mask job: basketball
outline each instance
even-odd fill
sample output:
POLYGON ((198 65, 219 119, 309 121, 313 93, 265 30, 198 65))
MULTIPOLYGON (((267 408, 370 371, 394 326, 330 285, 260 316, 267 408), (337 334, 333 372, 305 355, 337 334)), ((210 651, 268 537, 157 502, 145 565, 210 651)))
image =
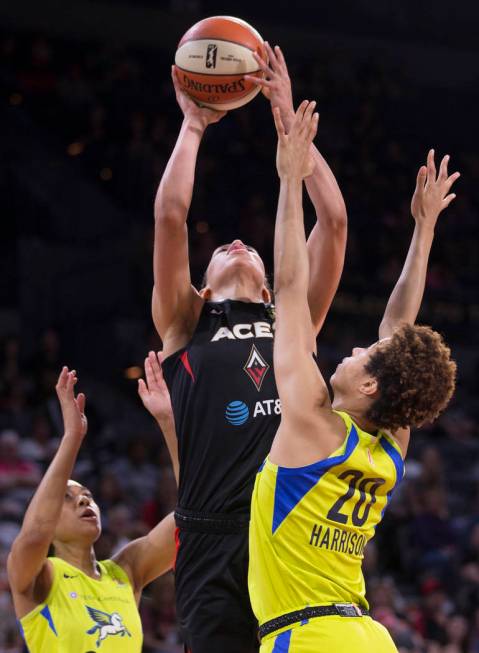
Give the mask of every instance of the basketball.
POLYGON ((181 86, 188 95, 201 105, 218 110, 230 110, 245 105, 259 93, 260 87, 244 79, 245 73, 259 77, 263 75, 253 57, 253 52, 257 52, 263 59, 267 59, 262 37, 250 24, 238 18, 226 16, 216 16, 199 21, 188 30, 179 42, 175 57, 175 64, 178 78, 181 86))

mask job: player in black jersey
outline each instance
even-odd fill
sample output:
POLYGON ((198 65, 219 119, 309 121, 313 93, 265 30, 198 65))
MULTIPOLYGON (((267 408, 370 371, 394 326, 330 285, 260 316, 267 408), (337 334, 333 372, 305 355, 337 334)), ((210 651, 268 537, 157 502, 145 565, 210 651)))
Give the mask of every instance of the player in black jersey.
MULTIPOLYGON (((181 91, 173 74, 177 100, 185 117, 178 138, 160 184, 155 203, 154 284, 152 307, 154 322, 163 342, 164 354, 163 370, 170 393, 176 425, 177 442, 167 442, 173 458, 179 457, 179 493, 176 517, 179 544, 175 575, 178 618, 186 649, 194 653, 251 653, 257 649, 257 625, 250 606, 247 586, 249 509, 255 473, 270 448, 279 423, 280 407, 273 371, 274 310, 266 282, 264 264, 256 251, 237 240, 216 249, 207 269, 205 286, 200 292, 191 285, 186 222, 193 189, 197 153, 206 127, 222 118, 224 114, 199 107, 181 91)), ((308 240, 310 308, 314 325, 319 331, 337 287, 343 266, 346 237, 346 214, 343 200, 333 174, 318 151, 314 148, 315 171, 306 184, 318 218, 308 240)), ((272 105, 279 108, 287 129, 294 118, 290 79, 282 53, 267 46, 270 65, 257 60, 267 73, 267 93, 272 105)))

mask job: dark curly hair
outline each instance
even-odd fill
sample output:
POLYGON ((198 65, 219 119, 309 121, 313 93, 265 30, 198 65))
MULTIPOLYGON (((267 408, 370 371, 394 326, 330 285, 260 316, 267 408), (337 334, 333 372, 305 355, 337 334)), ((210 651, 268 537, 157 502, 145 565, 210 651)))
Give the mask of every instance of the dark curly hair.
POLYGON ((379 395, 367 412, 366 417, 378 427, 393 430, 400 428, 421 426, 436 419, 446 407, 455 389, 456 371, 456 364, 450 357, 451 353, 440 334, 426 326, 404 324, 395 331, 390 340, 378 346, 366 366, 366 371, 377 379, 379 395))

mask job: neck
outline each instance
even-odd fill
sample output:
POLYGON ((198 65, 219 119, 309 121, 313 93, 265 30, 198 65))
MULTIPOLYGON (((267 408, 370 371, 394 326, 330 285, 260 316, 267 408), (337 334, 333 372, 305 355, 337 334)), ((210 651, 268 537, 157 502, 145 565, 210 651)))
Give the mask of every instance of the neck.
POLYGON ((100 574, 97 567, 97 563, 95 553, 92 545, 83 545, 76 543, 60 543, 56 542, 54 545, 55 551, 55 555, 93 578, 99 578, 100 574))
POLYGON ((347 413, 358 426, 362 430, 370 434, 374 434, 378 429, 372 422, 365 417, 364 413, 364 409, 360 409, 360 408, 351 404, 351 402, 340 396, 335 395, 332 404, 332 408, 335 410, 347 413))
POLYGON ((263 302, 262 289, 259 289, 256 284, 252 283, 250 278, 247 279, 240 276, 233 278, 230 283, 222 285, 218 290, 212 290, 208 301, 222 301, 228 299, 259 303, 263 302))

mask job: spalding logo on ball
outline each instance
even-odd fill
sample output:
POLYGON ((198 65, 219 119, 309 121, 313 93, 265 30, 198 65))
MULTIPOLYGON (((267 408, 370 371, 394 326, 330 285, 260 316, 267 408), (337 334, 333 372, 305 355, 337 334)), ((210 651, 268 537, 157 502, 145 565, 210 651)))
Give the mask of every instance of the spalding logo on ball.
POLYGON ((258 65, 253 57, 253 52, 257 53, 266 61, 267 57, 261 36, 253 27, 241 19, 225 16, 218 16, 201 20, 189 29, 182 38, 179 43, 175 58, 178 79, 183 90, 199 104, 218 110, 229 110, 245 105, 259 93, 260 87, 244 79, 245 74, 262 77, 263 73, 258 69, 258 65))

